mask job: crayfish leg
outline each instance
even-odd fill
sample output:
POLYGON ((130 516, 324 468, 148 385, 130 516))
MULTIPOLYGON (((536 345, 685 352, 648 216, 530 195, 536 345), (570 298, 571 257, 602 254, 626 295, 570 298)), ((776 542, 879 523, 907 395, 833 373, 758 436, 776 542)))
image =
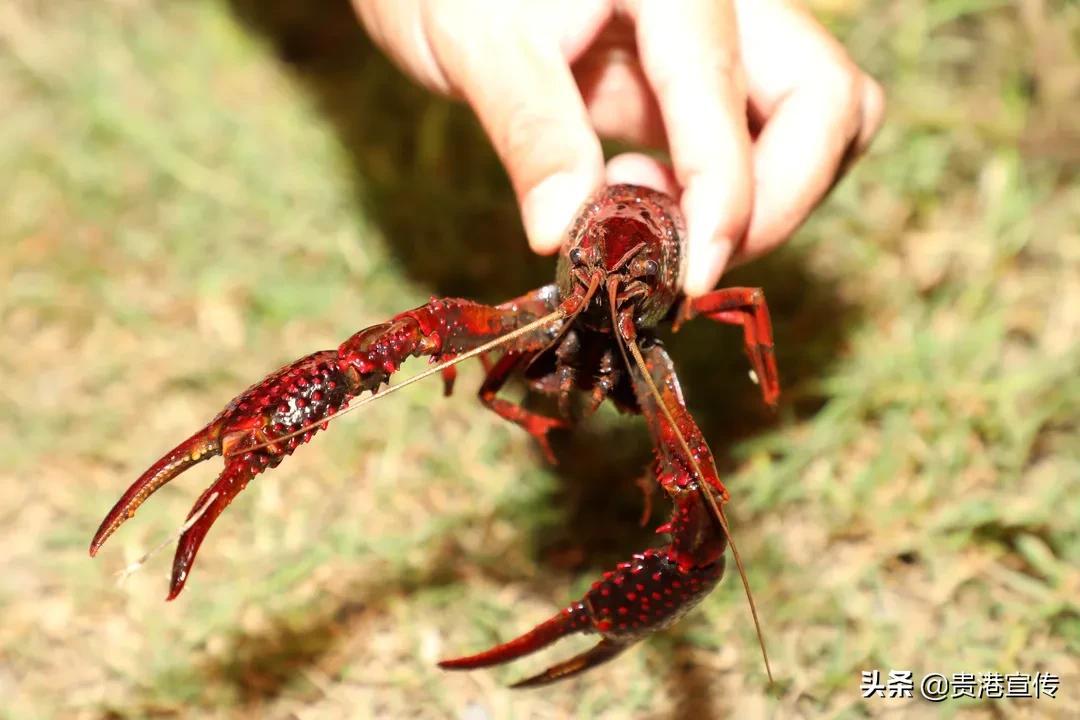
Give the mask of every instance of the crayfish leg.
POLYGON ((641 369, 635 368, 631 375, 635 394, 651 435, 657 459, 657 479, 663 487, 674 482, 684 487, 689 483, 702 481, 717 491, 726 503, 729 495, 718 475, 713 456, 700 430, 686 406, 672 359, 661 342, 650 337, 647 343, 642 343, 641 350, 649 377, 645 379, 641 369), (649 384, 657 389, 659 397, 653 395, 649 384), (692 456, 688 458, 683 442, 692 456))
POLYGON ((538 443, 548 462, 555 465, 557 461, 547 435, 551 430, 569 427, 569 423, 563 419, 549 417, 529 410, 521 405, 498 397, 498 393, 511 375, 527 359, 531 359, 535 353, 543 348, 542 343, 533 348, 527 348, 528 352, 509 352, 499 359, 488 372, 478 394, 480 401, 487 407, 504 419, 514 423, 526 430, 538 443))
POLYGON ((701 314, 716 322, 742 326, 744 334, 744 349, 751 363, 755 380, 760 385, 764 401, 769 406, 775 408, 780 394, 780 384, 775 355, 771 321, 763 290, 759 288, 733 287, 716 290, 701 297, 686 299, 677 312, 675 324, 676 330, 685 322, 701 314))

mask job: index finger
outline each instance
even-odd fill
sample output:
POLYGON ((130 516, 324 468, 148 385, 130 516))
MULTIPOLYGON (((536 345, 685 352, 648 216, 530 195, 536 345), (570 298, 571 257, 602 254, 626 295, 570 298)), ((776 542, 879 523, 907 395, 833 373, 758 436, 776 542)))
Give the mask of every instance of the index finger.
POLYGON ((752 207, 751 142, 746 116, 747 96, 740 56, 734 11, 728 0, 682 0, 677 4, 661 0, 627 0, 622 4, 635 22, 639 56, 648 80, 657 97, 667 133, 676 179, 684 190, 681 202, 688 228, 688 252, 685 291, 691 295, 702 295, 715 285, 736 245, 742 240, 752 207))

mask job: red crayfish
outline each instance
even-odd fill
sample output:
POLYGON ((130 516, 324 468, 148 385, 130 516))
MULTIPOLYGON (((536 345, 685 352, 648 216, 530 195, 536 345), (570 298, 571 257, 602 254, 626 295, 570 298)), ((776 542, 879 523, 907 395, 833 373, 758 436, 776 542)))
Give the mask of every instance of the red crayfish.
POLYGON ((408 357, 427 355, 436 366, 386 392, 441 371, 449 394, 457 362, 480 355, 487 371, 478 396, 485 405, 534 436, 549 459, 554 459, 546 436, 550 430, 567 426, 574 416, 573 392, 587 395, 580 414, 589 414, 608 398, 622 411, 643 414, 654 442, 654 477, 675 506, 671 518, 656 530, 671 536, 667 546, 645 550, 603 575, 583 597, 522 636, 478 654, 441 662, 444 669, 473 669, 507 662, 538 650, 573 632, 598 633, 602 639, 594 647, 514 686, 541 685, 574 675, 612 658, 647 635, 674 623, 712 590, 722 576, 730 534, 722 507, 730 496, 718 477, 711 451, 687 409, 670 355, 652 332, 661 321, 678 325, 699 315, 743 327, 746 351, 767 405, 775 406, 779 393, 770 317, 760 288, 726 288, 692 300, 679 294, 684 258, 684 224, 675 202, 665 195, 642 187, 619 185, 603 189, 583 207, 558 258, 556 282, 495 307, 461 299, 436 299, 355 334, 336 349, 312 353, 277 371, 236 397, 206 426, 156 462, 126 492, 105 518, 89 546, 92 556, 153 492, 198 462, 223 453, 225 470, 196 502, 177 546, 168 599, 176 597, 185 585, 201 543, 217 517, 256 475, 277 465, 364 391, 377 392, 408 357), (524 378, 532 390, 556 397, 560 418, 543 416, 497 396, 501 388, 514 375, 524 378))

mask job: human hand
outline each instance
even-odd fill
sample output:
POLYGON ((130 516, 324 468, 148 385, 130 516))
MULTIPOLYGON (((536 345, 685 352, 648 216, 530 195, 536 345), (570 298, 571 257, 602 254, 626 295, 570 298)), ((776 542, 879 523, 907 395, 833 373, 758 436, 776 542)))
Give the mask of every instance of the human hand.
POLYGON ((798 2, 780 0, 352 0, 371 36, 404 70, 430 89, 469 101, 507 170, 518 198, 530 246, 544 255, 558 250, 570 220, 587 197, 603 183, 628 182, 649 185, 679 197, 688 225, 688 268, 684 290, 694 296, 711 290, 727 265, 755 257, 778 246, 803 222, 850 160, 866 149, 881 123, 885 104, 880 86, 854 65, 844 50, 798 2), (599 135, 669 150, 672 167, 639 153, 615 156, 605 167, 599 135))

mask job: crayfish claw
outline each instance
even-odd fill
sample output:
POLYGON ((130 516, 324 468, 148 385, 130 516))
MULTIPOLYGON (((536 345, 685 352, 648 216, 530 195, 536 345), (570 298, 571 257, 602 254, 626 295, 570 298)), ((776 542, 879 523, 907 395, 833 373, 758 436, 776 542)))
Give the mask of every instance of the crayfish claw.
POLYGON ((250 467, 238 459, 226 464, 226 468, 219 477, 197 500, 188 516, 188 523, 179 540, 174 558, 169 593, 166 599, 170 601, 176 598, 184 588, 199 549, 209 530, 219 516, 255 475, 250 467))
POLYGON ((320 351, 301 358, 271 374, 233 399, 213 421, 160 459, 133 483, 104 519, 90 544, 90 555, 94 555, 113 532, 130 517, 150 495, 194 464, 218 455, 225 455, 225 468, 214 483, 203 493, 188 516, 175 556, 168 600, 175 598, 183 588, 199 548, 214 521, 248 483, 264 470, 275 467, 299 446, 307 441, 362 388, 357 370, 342 366, 337 351, 320 351))
POLYGON ((572 633, 589 631, 592 626, 591 613, 582 602, 575 602, 550 619, 538 625, 530 631, 512 640, 477 654, 439 662, 439 667, 446 670, 471 670, 506 663, 537 651, 572 633))
POLYGON ((565 661, 552 666, 541 673, 517 682, 511 685, 511 689, 522 689, 540 687, 576 675, 615 658, 632 644, 615 641, 608 638, 604 638, 591 648, 565 661))
POLYGON ((149 496, 192 466, 221 453, 220 424, 213 422, 180 444, 156 462, 133 483, 104 518, 90 544, 89 553, 93 558, 105 542, 120 526, 134 515, 136 511, 149 496))
POLYGON ((653 549, 637 554, 597 580, 583 598, 523 635, 481 653, 438 663, 445 670, 470 670, 506 663, 537 651, 572 633, 600 633, 601 641, 591 649, 512 686, 516 688, 541 686, 577 674, 611 659, 648 635, 673 623, 697 604, 718 582, 723 573, 724 563, 722 554, 707 565, 683 568, 673 557, 679 554, 675 547, 661 550, 653 549))

